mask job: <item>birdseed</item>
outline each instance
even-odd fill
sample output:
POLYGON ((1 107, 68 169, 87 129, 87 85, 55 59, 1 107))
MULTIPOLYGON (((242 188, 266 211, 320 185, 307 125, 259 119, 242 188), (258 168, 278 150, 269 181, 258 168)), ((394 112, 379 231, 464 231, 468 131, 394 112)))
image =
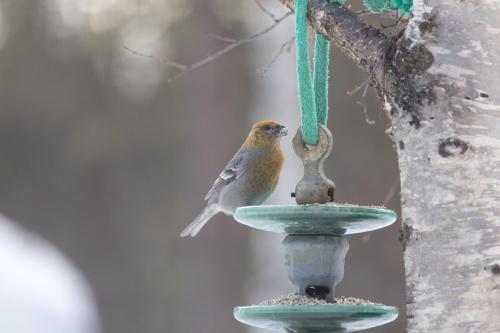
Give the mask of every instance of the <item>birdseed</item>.
POLYGON ((335 305, 339 304, 352 305, 384 305, 380 303, 375 303, 367 300, 351 297, 346 297, 342 296, 335 298, 335 302, 331 303, 321 299, 310 298, 305 296, 299 295, 292 292, 287 294, 276 297, 276 298, 264 301, 259 304, 261 306, 290 305, 288 306, 299 305, 335 305))
POLYGON ((387 210, 387 207, 383 206, 375 205, 365 205, 361 206, 356 204, 346 203, 330 202, 332 203, 320 204, 314 203, 310 204, 306 204, 307 207, 307 205, 326 206, 331 206, 350 207, 366 207, 379 209, 383 209, 387 210))

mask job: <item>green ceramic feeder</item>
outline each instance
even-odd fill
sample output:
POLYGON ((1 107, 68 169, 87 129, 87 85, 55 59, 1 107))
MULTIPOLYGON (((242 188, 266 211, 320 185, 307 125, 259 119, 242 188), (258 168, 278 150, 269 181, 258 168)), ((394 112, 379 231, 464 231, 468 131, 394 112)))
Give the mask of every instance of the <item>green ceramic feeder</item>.
POLYGON ((397 318, 398 314, 398 309, 392 306, 374 305, 359 305, 334 304, 330 305, 294 305, 284 306, 280 305, 264 306, 241 306, 234 309, 234 317, 239 321, 248 325, 271 330, 284 330, 288 332, 324 332, 322 333, 353 332, 368 329, 388 323, 397 318))
MULTIPOLYGON (((313 204, 307 205, 272 206, 250 206, 238 208, 234 216, 237 221, 245 225, 261 230, 288 234, 282 244, 285 249, 285 260, 289 278, 296 287, 298 294, 331 302, 335 295, 335 287, 343 279, 345 256, 349 247, 345 235, 371 231, 385 227, 395 222, 397 217, 396 213, 390 210, 380 208, 331 204, 313 204)), ((398 311, 395 307, 379 305, 350 305, 333 303, 326 305, 284 305, 235 307, 234 317, 242 323, 261 328, 305 333, 314 332, 352 332, 377 327, 397 319, 398 311)))

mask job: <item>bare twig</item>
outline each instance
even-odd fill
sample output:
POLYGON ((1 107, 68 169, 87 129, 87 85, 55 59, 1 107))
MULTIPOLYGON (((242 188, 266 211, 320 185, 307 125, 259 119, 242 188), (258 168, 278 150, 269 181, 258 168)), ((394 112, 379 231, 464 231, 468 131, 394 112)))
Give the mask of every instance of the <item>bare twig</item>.
POLYGON ((192 64, 188 65, 179 64, 179 63, 163 59, 159 59, 152 55, 148 55, 134 50, 124 45, 124 49, 135 55, 146 57, 160 62, 179 70, 180 71, 168 79, 169 83, 174 81, 185 75, 217 59, 232 50, 238 47, 248 43, 272 30, 281 22, 290 16, 293 12, 288 12, 276 19, 274 23, 256 34, 250 36, 233 42, 221 49, 201 60, 192 64))
POLYGON ((274 64, 278 58, 282 55, 284 51, 290 52, 291 48, 293 45, 295 40, 295 36, 292 36, 291 38, 282 44, 279 50, 274 56, 268 64, 264 67, 260 69, 259 70, 260 74, 263 76, 267 73, 274 64))
POLYGON ((260 0, 254 0, 254 1, 261 11, 265 13, 268 16, 275 22, 277 22, 278 18, 263 6, 260 0))
POLYGON ((236 39, 222 36, 212 33, 207 33, 207 36, 213 39, 229 43, 233 43, 237 41, 236 39))
POLYGON ((172 61, 164 59, 160 59, 153 55, 149 54, 142 53, 138 51, 132 49, 127 46, 122 47, 127 51, 134 55, 142 57, 149 58, 153 60, 158 61, 168 66, 173 67, 182 71, 182 70, 186 70, 189 66, 185 65, 172 61))
POLYGON ((385 49, 383 53, 379 58, 365 81, 360 85, 356 87, 352 90, 347 92, 350 97, 360 90, 363 89, 361 100, 359 103, 362 107, 366 122, 371 125, 375 124, 375 121, 371 120, 368 114, 367 107, 367 102, 366 104, 368 88, 370 84, 373 79, 376 72, 381 63, 385 60, 385 49))

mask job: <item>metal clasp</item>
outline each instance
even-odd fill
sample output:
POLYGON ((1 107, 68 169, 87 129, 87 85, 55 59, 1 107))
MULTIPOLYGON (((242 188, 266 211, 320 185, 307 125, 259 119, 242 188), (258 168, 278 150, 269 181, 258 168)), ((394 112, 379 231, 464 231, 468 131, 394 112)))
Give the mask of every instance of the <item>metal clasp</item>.
POLYGON ((304 176, 296 186, 295 193, 292 193, 292 197, 295 197, 297 204, 308 204, 317 203, 322 204, 334 201, 334 194, 335 184, 324 175, 324 161, 331 153, 333 145, 333 140, 331 132, 324 126, 318 123, 318 131, 319 136, 317 145, 313 146, 306 145, 303 141, 300 126, 293 140, 293 147, 296 154, 302 161, 304 166, 304 176))

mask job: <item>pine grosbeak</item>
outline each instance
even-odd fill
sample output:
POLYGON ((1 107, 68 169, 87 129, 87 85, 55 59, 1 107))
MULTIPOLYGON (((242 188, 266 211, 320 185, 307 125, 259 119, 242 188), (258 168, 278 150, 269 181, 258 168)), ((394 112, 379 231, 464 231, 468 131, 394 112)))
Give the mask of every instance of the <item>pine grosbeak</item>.
POLYGON ((203 211, 189 226, 184 229, 180 235, 182 237, 189 236, 194 237, 213 216, 220 212, 231 216, 238 207, 261 204, 275 189, 284 160, 284 156, 280 147, 280 140, 281 136, 287 135, 287 128, 272 120, 263 120, 254 124, 244 143, 215 181, 205 198, 208 202, 206 207, 203 211))

